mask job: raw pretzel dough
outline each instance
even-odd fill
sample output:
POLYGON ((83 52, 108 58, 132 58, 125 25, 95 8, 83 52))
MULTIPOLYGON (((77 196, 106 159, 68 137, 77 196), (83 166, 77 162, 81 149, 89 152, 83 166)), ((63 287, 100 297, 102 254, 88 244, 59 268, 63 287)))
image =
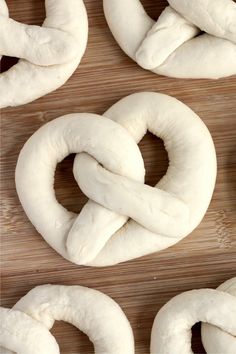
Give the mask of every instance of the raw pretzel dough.
POLYGON ((0 350, 1 354, 9 354, 13 352, 19 354, 59 354, 59 348, 55 339, 44 325, 36 321, 26 314, 20 311, 9 309, 4 308, 0 308, 0 315, 1 319, 0 324, 0 350))
MULTIPOLYGON (((208 323, 202 323, 202 341, 205 349, 207 353, 222 354, 222 353, 227 354, 236 354, 236 333, 234 329, 234 333, 234 336, 226 332, 218 327, 212 325, 208 323)), ((236 298, 236 277, 225 282, 218 287, 217 290, 228 293, 236 298)), ((235 311, 232 310, 234 317, 233 322, 234 320, 234 328, 236 323, 236 316, 235 311)), ((235 305, 234 308, 235 309, 235 305)))
MULTIPOLYGON (((33 289, 16 304, 12 310, 1 309, 1 311, 7 311, 8 318, 4 317, 2 326, 7 329, 1 333, 0 340, 0 345, 5 346, 17 352, 17 354, 58 354, 59 350, 56 342, 49 332, 56 320, 70 323, 89 336, 89 339, 93 342, 95 353, 100 354, 134 354, 134 344, 133 333, 129 323, 125 315, 117 303, 109 297, 98 291, 84 287, 76 286, 42 285, 33 289), (28 342, 20 341, 22 339, 27 339, 28 342), (11 344, 17 342, 17 347, 11 344), (6 332, 10 330, 9 334, 6 332)), ((8 351, 3 354, 12 354, 8 351)))
POLYGON ((30 138, 21 151, 16 168, 16 186, 20 200, 27 215, 38 231, 53 248, 64 257, 77 264, 100 266, 112 265, 164 249, 178 242, 194 230, 201 221, 208 207, 214 189, 216 174, 216 159, 214 146, 210 133, 197 115, 185 105, 172 97, 156 93, 139 93, 123 98, 103 115, 111 119, 90 114, 72 114, 52 121, 41 128, 30 138), (78 153, 74 163, 74 175, 82 191, 91 199, 83 208, 78 216, 66 210, 56 200, 53 185, 56 164, 71 153, 78 153), (144 164, 137 144, 148 130, 164 140, 170 162, 168 171, 155 188, 144 184, 144 164))
POLYGON ((145 11, 140 0, 103 0, 105 15, 109 26, 116 40, 125 53, 135 61, 142 67, 150 70, 158 74, 174 77, 183 78, 209 78, 213 79, 232 75, 236 74, 236 4, 231 0, 168 0, 170 6, 164 10, 157 21, 152 20, 145 11), (201 35, 201 31, 207 32, 201 35))
POLYGON ((208 354, 236 354, 236 278, 233 278, 219 287, 217 290, 207 289, 194 290, 183 293, 173 298, 165 305, 161 308, 156 317, 153 325, 151 339, 151 354, 193 354, 191 347, 191 327, 199 321, 207 323, 202 325, 202 337, 204 346, 208 354))
POLYGON ((0 40, 0 53, 4 55, 17 57, 21 59, 19 62, 6 72, 0 75, 0 108, 11 106, 16 106, 28 103, 62 86, 69 78, 77 68, 86 49, 88 33, 88 26, 86 10, 82 0, 45 0, 46 18, 42 26, 43 27, 21 24, 9 18, 8 10, 5 0, 0 0, 0 21, 1 25, 0 40))

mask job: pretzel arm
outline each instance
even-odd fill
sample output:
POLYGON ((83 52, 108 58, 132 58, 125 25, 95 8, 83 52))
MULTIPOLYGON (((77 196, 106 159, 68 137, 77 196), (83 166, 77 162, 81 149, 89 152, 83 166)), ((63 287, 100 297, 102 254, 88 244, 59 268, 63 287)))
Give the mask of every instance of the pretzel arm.
POLYGON ((69 34, 61 30, 57 29, 43 27, 32 25, 26 25, 0 15, 0 25, 1 29, 0 38, 0 52, 2 55, 15 57, 24 59, 36 65, 46 66, 64 63, 74 58, 77 53, 77 45, 75 39, 69 34))

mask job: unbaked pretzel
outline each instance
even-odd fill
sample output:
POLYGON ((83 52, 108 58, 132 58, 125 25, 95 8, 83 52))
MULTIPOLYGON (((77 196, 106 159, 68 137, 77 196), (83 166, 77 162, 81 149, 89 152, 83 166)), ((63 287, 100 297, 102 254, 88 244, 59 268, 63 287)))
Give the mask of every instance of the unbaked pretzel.
POLYGON ((0 0, 0 21, 1 25, 0 40, 0 51, 1 55, 12 56, 22 59, 9 70, 0 75, 0 108, 11 106, 16 106, 30 102, 62 86, 77 68, 84 53, 87 45, 88 27, 86 10, 82 0, 45 0, 46 18, 42 27, 22 24, 9 18, 8 9, 5 0, 0 0))
POLYGON ((152 20, 145 11, 140 0, 103 0, 105 15, 109 26, 116 40, 125 53, 135 61, 142 67, 150 70, 158 74, 181 78, 218 78, 236 74, 236 5, 233 0, 168 0, 170 6, 164 10, 157 21, 152 20), (201 31, 207 32, 201 35, 201 31))
POLYGON ((204 346, 208 354, 236 354, 236 277, 222 284, 217 290, 208 289, 204 289, 189 291, 176 296, 160 309, 154 321, 151 337, 151 354, 193 354, 191 347, 191 328, 195 323, 200 322, 207 323, 202 325, 202 337, 204 346))
MULTIPOLYGON (((5 315, 3 319, 0 337, 0 345, 4 346, 17 352, 17 354, 56 354, 60 353, 56 342, 50 334, 49 330, 53 327, 55 321, 65 321, 75 326, 90 337, 89 338, 94 345, 95 354, 134 354, 134 344, 133 333, 128 320, 122 310, 116 302, 106 295, 98 291, 84 287, 78 286, 43 285, 33 289, 16 304, 12 310, 1 309, 5 315), (17 346, 12 345, 17 342, 17 346)), ((11 354, 8 350, 6 353, 11 354)))
POLYGON ((41 128, 30 138, 21 151, 16 168, 16 186, 20 200, 27 215, 38 231, 53 248, 64 257, 77 264, 97 266, 111 265, 164 249, 176 243, 195 229, 202 219, 208 207, 214 189, 216 174, 216 159, 214 146, 210 133, 197 115, 185 105, 172 97, 156 93, 139 93, 127 97, 117 103, 103 115, 109 118, 86 114, 74 114, 62 117, 50 122, 41 128), (56 201, 53 183, 56 164, 71 153, 78 153, 74 163, 74 175, 81 189, 90 199, 78 216, 68 211, 56 201), (153 187, 144 184, 144 164, 137 144, 148 131, 162 138, 169 156, 170 163, 166 175, 153 187))

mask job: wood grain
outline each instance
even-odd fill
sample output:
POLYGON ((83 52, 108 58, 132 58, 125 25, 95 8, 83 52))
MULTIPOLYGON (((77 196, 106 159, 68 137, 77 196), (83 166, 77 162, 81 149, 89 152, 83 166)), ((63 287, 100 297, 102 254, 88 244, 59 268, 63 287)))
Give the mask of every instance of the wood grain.
MULTIPOLYGON (((141 69, 123 53, 115 42, 105 22, 102 9, 102 0, 84 0, 89 14, 90 30, 88 48, 80 66, 70 80, 59 90, 23 107, 5 109, 1 113, 1 264, 1 289, 2 305, 10 307, 22 296, 34 286, 45 283, 78 284, 91 287, 102 291, 111 296, 121 305, 129 319, 134 330, 137 354, 148 354, 152 323, 156 313, 171 297, 185 290, 207 287, 217 287, 220 283, 236 274, 236 91, 236 78, 232 77, 216 81, 204 80, 179 80, 158 76, 141 69), (36 129, 46 122, 66 113, 79 112, 92 112, 101 114, 115 102, 124 96, 139 91, 157 91, 174 96, 188 105, 200 116, 211 131, 216 147, 218 159, 218 176, 215 192, 208 212, 200 226, 188 237, 170 249, 117 266, 100 269, 76 266, 63 259, 50 248, 37 233, 24 214, 15 191, 14 172, 18 154, 24 143, 36 129)), ((55 183, 57 196, 61 203, 71 210, 79 212, 86 199, 76 185, 71 172, 73 156, 70 156, 58 166, 55 183)), ((147 171, 146 182, 152 185, 165 173, 167 166, 167 158, 162 142, 148 134, 140 144, 147 171)), ((68 324, 59 323, 52 329, 59 342, 62 354, 93 353, 93 348, 87 337, 68 324)), ((8 0, 11 16, 15 19, 32 24, 41 24, 44 17, 44 2, 40 0, 8 0)), ((155 19, 166 5, 166 1, 142 0, 146 8, 155 19)), ((199 336, 199 326, 195 326, 193 340, 194 353, 204 353, 199 336)))

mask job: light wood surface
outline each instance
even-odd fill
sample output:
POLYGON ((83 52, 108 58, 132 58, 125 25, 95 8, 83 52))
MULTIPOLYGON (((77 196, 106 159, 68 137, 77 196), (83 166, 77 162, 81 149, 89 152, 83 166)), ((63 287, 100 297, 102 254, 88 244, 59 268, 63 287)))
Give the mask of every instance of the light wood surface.
MULTIPOLYGON (((102 0, 85 0, 89 18, 90 28, 88 48, 80 66, 68 82, 59 90, 23 107, 5 109, 1 113, 1 198, 2 202, 1 215, 1 284, 2 306, 10 307, 22 296, 33 287, 44 283, 78 284, 101 290, 115 299, 122 307, 130 321, 135 334, 136 354, 148 354, 151 329, 155 314, 171 297, 186 290, 207 287, 216 287, 225 280, 236 275, 236 135, 236 77, 216 81, 204 80, 179 80, 161 77, 141 69, 123 53, 115 42, 106 24, 102 9, 102 0), (23 212, 15 191, 14 172, 19 151, 32 133, 46 122, 66 113, 79 112, 92 112, 101 114, 114 103, 122 97, 137 91, 157 91, 174 96, 190 106, 203 120, 211 131, 215 143, 218 159, 218 175, 216 187, 211 205, 201 225, 188 237, 173 247, 162 252, 116 266, 99 269, 75 266, 62 258, 52 250, 35 230, 23 212)), ((55 186, 58 199, 67 208, 79 212, 86 199, 78 188, 73 178, 72 171, 73 155, 58 165, 55 186)), ((148 134, 140 144, 147 171, 146 182, 152 185, 165 173, 167 166, 167 158, 162 142, 148 134)), ((58 340, 62 354, 92 353, 93 349, 87 337, 68 324, 59 323, 54 326, 53 332, 58 340)), ((44 0, 8 0, 11 17, 29 24, 41 24, 44 17, 44 0)), ((155 19, 166 5, 166 1, 143 0, 143 4, 155 19)), ((199 336, 199 326, 195 327, 193 338, 194 353, 204 353, 199 336)))

